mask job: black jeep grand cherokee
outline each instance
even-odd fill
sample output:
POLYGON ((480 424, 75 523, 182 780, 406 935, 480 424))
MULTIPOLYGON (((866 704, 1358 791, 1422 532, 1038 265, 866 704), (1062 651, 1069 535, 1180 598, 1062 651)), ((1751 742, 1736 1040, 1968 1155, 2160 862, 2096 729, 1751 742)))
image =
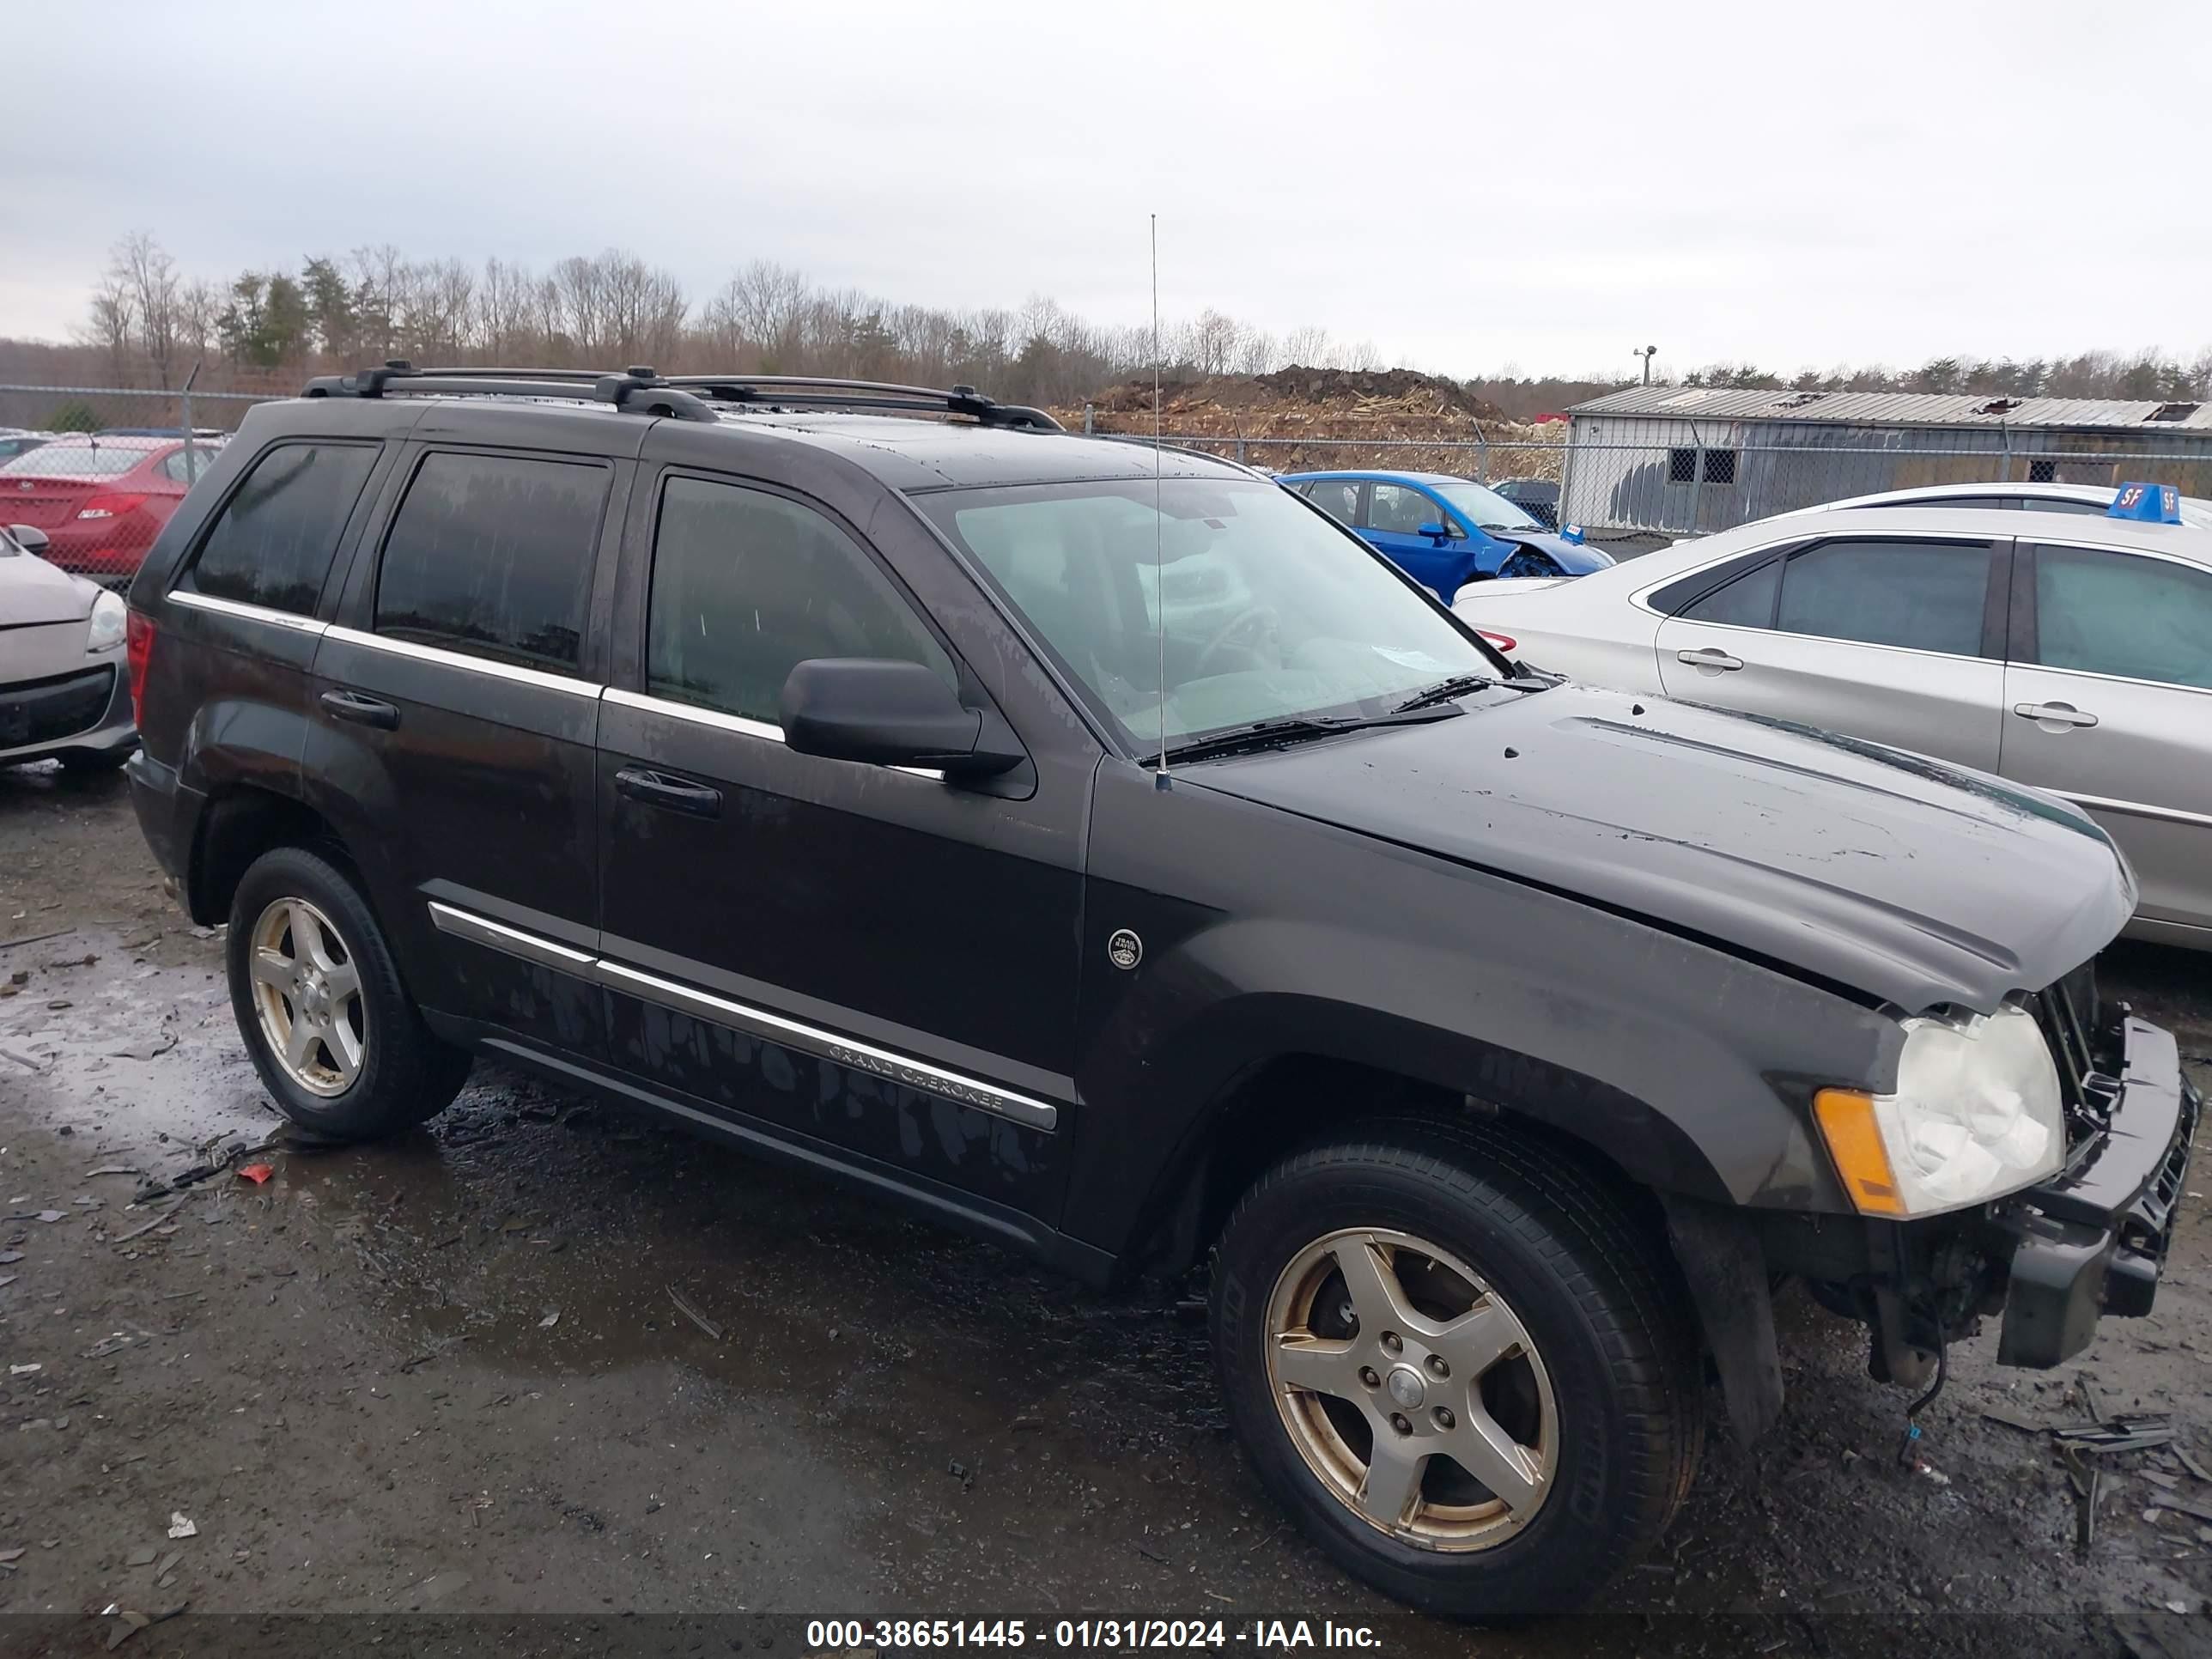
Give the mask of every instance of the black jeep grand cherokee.
POLYGON ((283 1110, 334 1135, 385 1134, 437 1113, 483 1052, 905 1200, 1094 1280, 1212 1259, 1212 1330, 1231 1413, 1264 1482, 1332 1555, 1389 1594, 1462 1616, 1558 1610, 1594 1593, 1662 1530, 1692 1478, 1709 1360, 1739 1434, 1765 1427, 1782 1403, 1767 1291, 1785 1273, 1870 1328, 1875 1376, 1924 1387, 1945 1346, 1999 1315, 2003 1360, 2048 1367, 2086 1345, 2100 1315, 2149 1307, 2197 1109, 2169 1035, 2097 1000, 2089 963, 2134 908, 2129 872, 2086 817, 1989 777, 1778 724, 1584 688, 1518 671, 1353 536, 1278 487, 1231 464, 1066 436, 1047 417, 974 395, 840 383, 408 369, 398 364, 258 410, 167 526, 133 586, 128 646, 144 749, 131 771, 143 829, 198 921, 224 921, 240 1029, 283 1110))

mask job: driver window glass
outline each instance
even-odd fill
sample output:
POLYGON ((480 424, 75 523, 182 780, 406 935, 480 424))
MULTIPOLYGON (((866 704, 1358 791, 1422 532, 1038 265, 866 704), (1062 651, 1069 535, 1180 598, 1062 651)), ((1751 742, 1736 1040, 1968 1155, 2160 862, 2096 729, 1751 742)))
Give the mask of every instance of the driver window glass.
POLYGON ((2093 550, 2045 545, 2036 552, 2037 660, 2043 665, 2212 690, 2212 574, 2165 561, 2093 550))
POLYGON ((653 695, 773 725, 780 724, 780 695, 792 669, 800 661, 822 658, 890 659, 921 664, 957 692, 958 678, 950 658, 878 567, 841 528, 811 508, 763 491, 678 477, 665 485, 655 542, 648 608, 647 688, 653 695))
POLYGON ((1372 486, 1370 526, 1379 532, 1418 535, 1422 525, 1439 521, 1443 516, 1443 509, 1420 491, 1399 485, 1378 483, 1372 486))

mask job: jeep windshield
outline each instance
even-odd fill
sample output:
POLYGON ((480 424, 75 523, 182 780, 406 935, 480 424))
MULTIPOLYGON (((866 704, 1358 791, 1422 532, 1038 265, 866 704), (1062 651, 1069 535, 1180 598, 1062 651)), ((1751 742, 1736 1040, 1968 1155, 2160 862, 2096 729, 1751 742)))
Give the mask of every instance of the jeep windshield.
POLYGON ((1310 733, 1389 716, 1416 695, 1460 675, 1504 679, 1514 672, 1357 540, 1273 483, 1240 479, 1172 478, 1153 481, 1112 481, 925 493, 912 497, 920 511, 971 556, 1133 754, 1195 743, 1267 721, 1310 721, 1310 733))

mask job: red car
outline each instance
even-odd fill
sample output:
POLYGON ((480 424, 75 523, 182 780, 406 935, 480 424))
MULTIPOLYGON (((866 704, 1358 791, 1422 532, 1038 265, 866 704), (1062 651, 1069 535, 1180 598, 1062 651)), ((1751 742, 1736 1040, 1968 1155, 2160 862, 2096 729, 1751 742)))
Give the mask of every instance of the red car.
POLYGON ((63 435, 0 465, 0 524, 25 524, 46 532, 50 544, 42 556, 60 568, 114 586, 133 576, 152 541, 194 480, 210 467, 219 450, 210 443, 196 441, 189 456, 183 441, 156 437, 63 435))

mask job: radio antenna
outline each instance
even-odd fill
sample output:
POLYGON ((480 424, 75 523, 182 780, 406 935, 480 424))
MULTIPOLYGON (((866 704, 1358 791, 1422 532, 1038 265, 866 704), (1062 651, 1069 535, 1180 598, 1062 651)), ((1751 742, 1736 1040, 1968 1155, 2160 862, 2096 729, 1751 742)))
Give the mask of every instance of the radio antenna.
POLYGON ((1151 214, 1151 267, 1152 311, 1152 349, 1154 375, 1154 423, 1156 574, 1155 590, 1156 642, 1158 647, 1159 761, 1156 774, 1156 790, 1171 788, 1168 753, 1165 675, 1164 515, 1162 510, 1162 369, 1158 270, 1157 212, 1151 214))

